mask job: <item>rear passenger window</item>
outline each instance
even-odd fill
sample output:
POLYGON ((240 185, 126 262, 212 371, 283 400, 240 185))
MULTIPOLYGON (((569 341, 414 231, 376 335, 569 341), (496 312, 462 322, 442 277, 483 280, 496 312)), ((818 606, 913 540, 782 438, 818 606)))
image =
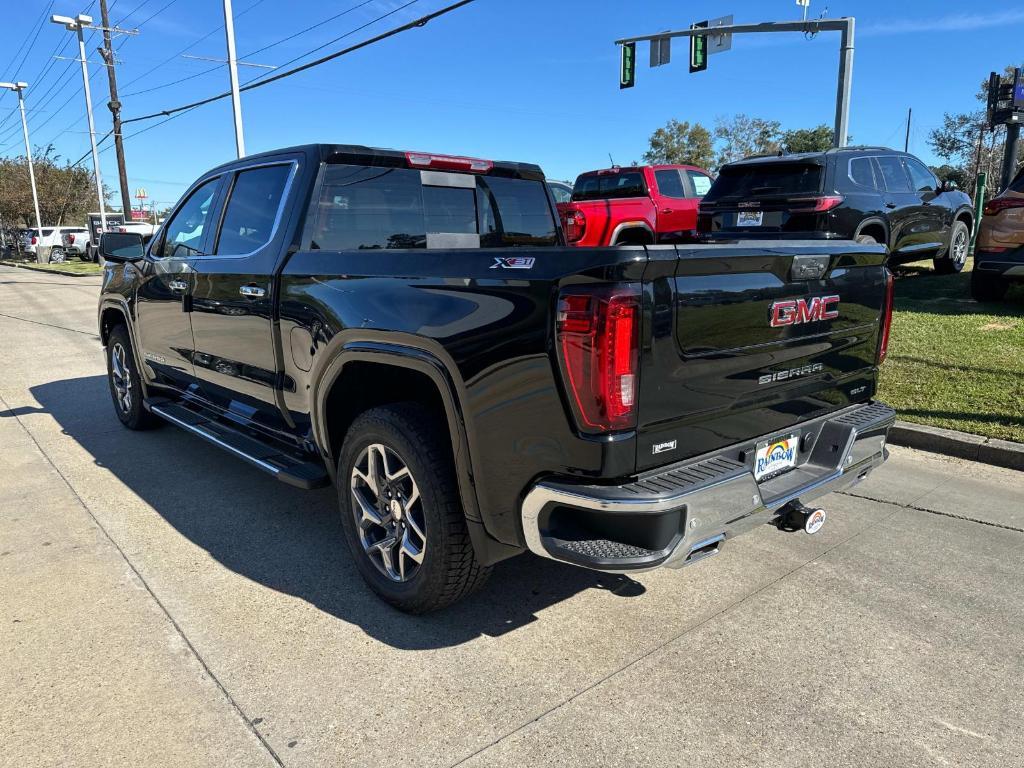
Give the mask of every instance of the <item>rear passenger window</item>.
POLYGON ((885 185, 886 190, 893 192, 911 192, 909 180, 900 161, 897 157, 891 155, 887 156, 883 155, 875 158, 882 175, 885 185))
POLYGON ((268 166, 241 171, 237 175, 227 204, 215 254, 242 255, 253 252, 269 242, 272 236, 287 180, 293 168, 291 164, 268 166))
POLYGON ((678 170, 672 169, 655 170, 655 175, 658 188, 661 195, 672 198, 687 198, 680 175, 678 170))
POLYGON ((868 188, 875 189, 876 185, 872 166, 871 159, 867 157, 850 159, 849 170, 849 176, 852 181, 860 186, 868 188))

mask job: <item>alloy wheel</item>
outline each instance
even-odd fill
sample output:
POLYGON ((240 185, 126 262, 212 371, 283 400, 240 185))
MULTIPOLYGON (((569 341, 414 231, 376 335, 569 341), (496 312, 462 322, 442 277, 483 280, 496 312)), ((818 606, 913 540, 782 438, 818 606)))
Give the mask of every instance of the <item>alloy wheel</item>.
POLYGON ((132 406, 132 383, 127 361, 127 352, 121 343, 115 343, 111 352, 111 376, 118 405, 124 414, 129 414, 132 406))
POLYGON ((960 227, 955 236, 952 248, 952 257, 954 262, 958 265, 962 265, 966 263, 969 247, 968 236, 966 230, 960 227))
POLYGON ((394 450, 382 444, 374 443, 363 449, 353 467, 350 480, 352 511, 363 550, 379 571, 392 581, 407 582, 414 576, 422 564, 426 550, 426 528, 419 488, 408 466, 394 450))

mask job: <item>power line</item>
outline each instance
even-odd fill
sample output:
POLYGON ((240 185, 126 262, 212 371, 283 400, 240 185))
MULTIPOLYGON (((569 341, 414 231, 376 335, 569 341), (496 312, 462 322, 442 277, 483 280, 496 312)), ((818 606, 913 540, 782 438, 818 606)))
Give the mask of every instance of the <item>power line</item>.
MULTIPOLYGON (((239 91, 248 91, 294 75, 411 29, 424 26, 430 21, 469 4, 475 0, 460 0, 441 9, 354 45, 319 58, 289 70, 251 81, 241 87, 239 91)), ((187 110, 229 97, 232 93, 228 91, 192 103, 123 121, 125 124, 174 114, 183 110, 187 110)), ((419 0, 411 0, 403 5, 341 37, 345 37, 364 28, 413 4, 419 0)), ((312 52, 311 51, 291 61, 302 58, 312 52)), ((324 47, 327 43, 313 50, 324 47)))

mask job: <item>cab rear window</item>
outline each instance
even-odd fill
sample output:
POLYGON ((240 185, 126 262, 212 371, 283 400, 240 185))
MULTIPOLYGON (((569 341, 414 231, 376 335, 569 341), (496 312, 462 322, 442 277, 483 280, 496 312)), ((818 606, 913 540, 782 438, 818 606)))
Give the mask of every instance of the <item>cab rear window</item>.
POLYGON ((447 243, 446 247, 548 246, 557 244, 557 231, 544 182, 500 177, 466 176, 459 181, 469 186, 437 184, 438 174, 423 174, 420 170, 332 164, 326 167, 321 195, 317 205, 311 247, 315 249, 344 250, 428 248, 432 242, 447 243))
POLYGON ((773 163, 743 165, 723 168, 707 196, 716 198, 805 195, 819 193, 821 189, 822 175, 822 167, 816 164, 771 162, 773 163))
POLYGON ((596 199, 635 197, 642 197, 648 195, 642 172, 631 170, 625 170, 616 172, 596 173, 584 174, 578 177, 573 189, 572 200, 577 201, 596 199))

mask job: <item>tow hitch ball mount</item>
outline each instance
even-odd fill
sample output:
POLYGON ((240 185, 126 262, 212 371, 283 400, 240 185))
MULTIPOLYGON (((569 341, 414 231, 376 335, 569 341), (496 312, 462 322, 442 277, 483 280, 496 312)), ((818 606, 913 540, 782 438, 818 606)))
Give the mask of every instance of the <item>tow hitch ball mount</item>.
POLYGON ((802 530, 808 534, 816 534, 825 523, 827 515, 824 509, 805 506, 799 500, 795 500, 784 506, 778 519, 778 526, 781 530, 790 531, 802 530))

